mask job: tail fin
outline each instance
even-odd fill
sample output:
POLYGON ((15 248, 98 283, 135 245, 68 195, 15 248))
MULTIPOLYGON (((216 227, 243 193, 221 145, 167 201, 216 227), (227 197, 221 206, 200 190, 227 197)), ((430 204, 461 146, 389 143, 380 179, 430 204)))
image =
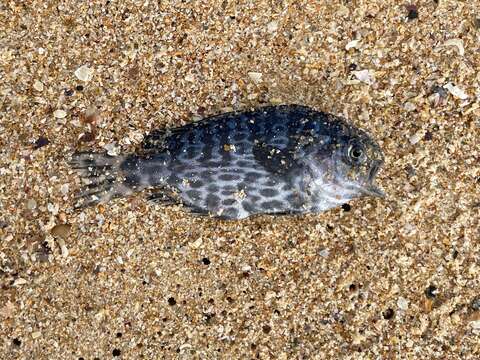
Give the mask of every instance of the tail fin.
POLYGON ((134 191, 125 182, 125 178, 121 170, 121 165, 127 156, 111 156, 99 153, 82 152, 73 154, 70 165, 79 172, 86 185, 81 190, 76 197, 77 202, 74 207, 79 208, 95 205, 101 202, 106 202, 112 199, 129 195, 134 191))

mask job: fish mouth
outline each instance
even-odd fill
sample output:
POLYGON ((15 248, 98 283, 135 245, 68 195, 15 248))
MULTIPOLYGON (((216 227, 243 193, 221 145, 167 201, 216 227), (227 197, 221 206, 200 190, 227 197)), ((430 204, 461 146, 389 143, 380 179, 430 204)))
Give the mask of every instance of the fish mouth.
POLYGON ((370 196, 374 197, 385 198, 386 196, 385 192, 378 187, 375 182, 375 178, 378 172, 383 164, 383 161, 376 161, 372 166, 372 167, 368 176, 368 178, 364 186, 362 186, 361 191, 364 196, 370 196))

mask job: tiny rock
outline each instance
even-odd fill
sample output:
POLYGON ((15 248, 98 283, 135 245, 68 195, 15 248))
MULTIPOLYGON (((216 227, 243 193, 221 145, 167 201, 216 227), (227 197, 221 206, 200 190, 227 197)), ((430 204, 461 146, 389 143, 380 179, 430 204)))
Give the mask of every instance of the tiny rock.
POLYGON ((67 115, 67 114, 64 110, 58 109, 59 110, 55 110, 53 114, 55 118, 62 119, 66 117, 67 115))
POLYGON ((480 330, 480 320, 470 321, 470 326, 475 330, 480 330))
POLYGON ((352 48, 358 49, 358 46, 360 42, 360 40, 353 40, 349 42, 348 42, 345 47, 345 48, 347 51, 352 48))
POLYGON ((401 310, 406 311, 408 308, 409 303, 408 300, 402 297, 400 297, 397 301, 397 305, 401 310))
POLYGON ((263 74, 258 72, 249 72, 248 75, 253 82, 257 84, 262 82, 262 78, 263 74))
POLYGON ((363 70, 354 71, 352 72, 356 78, 360 81, 368 84, 372 84, 373 82, 373 77, 369 70, 367 69, 363 70))
POLYGON ((33 199, 29 199, 27 202, 27 208, 30 210, 32 210, 36 208, 37 206, 37 202, 33 199))
POLYGON ((278 22, 274 21, 270 22, 267 26, 267 28, 268 32, 272 33, 277 31, 278 27, 278 22))
POLYGON ((71 231, 71 225, 69 224, 58 224, 51 229, 51 233, 54 237, 58 237, 66 239, 69 235, 71 231))
POLYGON ((19 286, 27 284, 27 280, 26 280, 22 278, 19 278, 15 280, 13 286, 19 286))
POLYGON ((43 83, 38 80, 35 80, 33 84, 33 87, 36 91, 41 92, 43 91, 44 87, 43 83))
POLYGON ((444 88, 448 90, 453 96, 462 100, 464 100, 468 99, 468 96, 463 90, 456 86, 451 83, 446 83, 448 84, 444 85, 444 88))
POLYGON ((90 68, 86 65, 84 65, 80 67, 75 71, 75 76, 80 80, 86 82, 90 81, 92 79, 93 75, 93 69, 90 68))
POLYGON ((417 144, 423 137, 424 136, 424 132, 423 130, 419 130, 413 135, 409 138, 409 142, 413 145, 417 144))
POLYGON ((460 56, 464 56, 465 51, 464 50, 464 44, 462 39, 454 38, 456 39, 450 39, 446 41, 443 45, 443 47, 446 47, 453 46, 457 48, 457 51, 460 56))

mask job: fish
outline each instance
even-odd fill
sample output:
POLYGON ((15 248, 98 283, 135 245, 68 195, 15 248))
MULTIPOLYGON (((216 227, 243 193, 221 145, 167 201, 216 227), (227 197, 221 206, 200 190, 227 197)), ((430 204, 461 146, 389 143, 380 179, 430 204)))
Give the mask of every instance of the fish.
POLYGON ((356 127, 343 118, 305 106, 292 104, 261 107, 245 111, 230 112, 212 116, 180 127, 154 130, 146 136, 137 152, 113 156, 104 153, 86 152, 77 152, 72 155, 70 163, 85 180, 86 184, 77 195, 77 207, 92 206, 149 189, 148 201, 165 206, 181 205, 191 214, 229 220, 243 219, 256 215, 296 215, 322 212, 342 205, 354 199, 365 197, 385 197, 384 193, 375 182, 376 175, 384 164, 384 155, 378 143, 365 131, 356 127))

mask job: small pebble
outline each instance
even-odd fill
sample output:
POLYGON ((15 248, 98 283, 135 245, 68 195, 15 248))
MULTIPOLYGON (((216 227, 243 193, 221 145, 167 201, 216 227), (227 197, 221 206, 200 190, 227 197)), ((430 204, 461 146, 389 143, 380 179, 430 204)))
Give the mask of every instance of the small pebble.
POLYGON ((53 227, 50 232, 54 237, 58 237, 66 239, 69 235, 71 231, 71 225, 69 224, 58 224, 53 227))
POLYGON ((407 6, 408 13, 407 17, 409 20, 413 20, 418 18, 418 10, 417 6, 412 4, 412 5, 407 6))
POLYGON ((384 319, 389 320, 393 318, 394 314, 394 313, 393 309, 388 308, 390 309, 385 310, 382 315, 383 315, 384 319))
POLYGON ((35 80, 33 84, 33 87, 36 91, 41 92, 43 91, 44 87, 43 83, 38 80, 35 80))
POLYGON ((475 297, 473 300, 472 300, 470 305, 473 310, 478 311, 480 310, 480 296, 475 297))
POLYGON ((86 65, 84 65, 80 67, 75 71, 75 76, 80 80, 85 82, 89 82, 92 79, 93 75, 93 69, 90 68, 86 65))
POLYGON ((55 118, 61 119, 66 117, 67 115, 67 114, 64 110, 58 109, 59 110, 55 110, 53 114, 55 118))
POLYGON ((369 70, 367 69, 363 70, 354 71, 352 72, 355 77, 360 81, 368 84, 372 84, 373 82, 373 77, 369 70))
POLYGON ((419 130, 413 135, 409 138, 409 140, 410 144, 414 145, 418 143, 424 136, 424 132, 423 130, 419 130))
POLYGON ((429 299, 435 298, 438 292, 437 286, 431 285, 425 290, 425 296, 426 294, 427 298, 431 298, 429 299))
POLYGON ((33 199, 29 199, 27 202, 27 208, 30 210, 34 210, 37 206, 37 202, 33 199))
POLYGON ((451 83, 446 83, 448 84, 444 85, 444 88, 448 90, 453 96, 462 100, 464 100, 468 99, 468 95, 460 88, 456 86, 451 83))
POLYGON ((349 49, 355 48, 353 49, 358 49, 358 48, 360 41, 360 40, 356 39, 358 40, 353 40, 347 43, 345 47, 345 48, 348 52, 349 49))
POLYGON ((480 29, 480 18, 475 18, 474 23, 474 25, 476 29, 480 29))
POLYGON ((400 297, 397 301, 397 305, 401 310, 406 311, 408 308, 409 304, 408 300, 402 297, 400 297))
POLYGON ((69 191, 69 184, 64 184, 60 187, 60 191, 63 195, 67 195, 69 191))
POLYGON ((257 84, 262 82, 262 78, 263 74, 258 72, 249 72, 248 75, 253 82, 257 84))
POLYGON ((321 257, 326 258, 329 256, 329 251, 328 249, 324 249, 320 251, 319 254, 321 257))
POLYGON ((278 22, 274 21, 270 22, 267 26, 267 28, 268 32, 272 33, 277 31, 278 27, 278 22))
POLYGON ((38 149, 49 144, 50 143, 48 139, 42 136, 35 141, 34 145, 34 149, 38 149))

